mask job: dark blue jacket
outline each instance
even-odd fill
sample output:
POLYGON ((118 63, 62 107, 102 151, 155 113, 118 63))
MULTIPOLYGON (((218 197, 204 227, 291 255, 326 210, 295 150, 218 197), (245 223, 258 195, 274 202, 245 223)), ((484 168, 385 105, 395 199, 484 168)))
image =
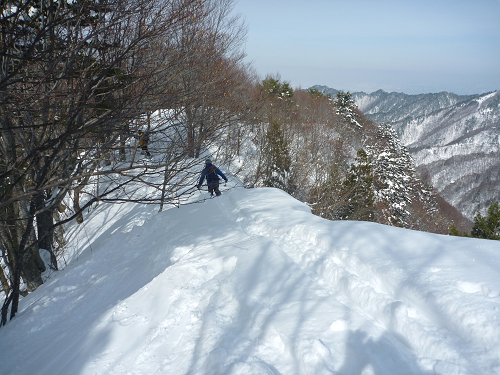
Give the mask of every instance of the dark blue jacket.
POLYGON ((201 174, 201 177, 198 185, 202 185, 205 178, 207 179, 207 184, 219 183, 217 182, 221 181, 217 175, 221 176, 226 182, 228 180, 227 179, 225 175, 216 167, 212 164, 208 163, 205 167, 201 174))

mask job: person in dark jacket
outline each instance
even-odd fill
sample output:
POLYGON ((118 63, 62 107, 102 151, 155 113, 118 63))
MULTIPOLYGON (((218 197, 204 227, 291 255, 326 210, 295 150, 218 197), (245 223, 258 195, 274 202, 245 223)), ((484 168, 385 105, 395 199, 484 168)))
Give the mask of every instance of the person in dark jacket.
POLYGON ((212 196, 215 191, 216 197, 221 195, 219 188, 219 183, 220 181, 219 176, 223 178, 226 183, 228 180, 224 174, 217 167, 213 165, 210 159, 205 160, 205 167, 201 173, 201 176, 197 188, 200 190, 204 180, 206 177, 208 188, 208 190, 212 196))
POLYGON ((139 144, 146 156, 151 157, 151 155, 149 151, 148 150, 149 140, 149 136, 148 134, 143 132, 144 131, 140 131, 139 134, 139 144))

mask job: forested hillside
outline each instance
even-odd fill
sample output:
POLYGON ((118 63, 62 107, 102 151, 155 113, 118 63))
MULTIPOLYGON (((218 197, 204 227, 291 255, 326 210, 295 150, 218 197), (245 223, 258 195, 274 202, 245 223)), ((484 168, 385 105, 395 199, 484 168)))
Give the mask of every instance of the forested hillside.
POLYGON ((341 92, 330 98, 317 91, 294 89, 278 76, 254 77, 250 68, 242 63, 245 29, 240 19, 231 15, 232 0, 129 0, 63 2, 27 2, 23 8, 7 1, 2 32, 0 79, 0 216, 2 324, 17 314, 19 298, 41 286, 46 269, 59 269, 68 242, 64 232, 65 224, 74 220, 81 224, 84 220, 83 213, 96 205, 130 203, 154 205, 161 212, 166 205, 180 205, 193 194, 201 166, 207 156, 243 180, 248 187, 276 187, 307 203, 317 215, 334 220, 365 220, 414 229, 445 233, 453 220, 460 226, 460 216, 417 178, 414 165, 407 151, 390 128, 376 125, 358 110, 350 94, 341 92))
POLYGON ((332 220, 365 220, 420 230, 447 233, 452 220, 463 229, 468 225, 461 215, 418 178, 413 161, 393 130, 387 126, 380 126, 367 119, 357 108, 350 94, 339 92, 334 99, 315 90, 295 90, 292 94, 287 84, 276 77, 267 77, 259 86, 263 99, 260 111, 260 122, 241 130, 240 152, 229 155, 229 159, 236 159, 242 167, 236 172, 248 185, 279 187, 298 199, 308 203, 316 214, 332 220))
MULTIPOLYGON (((409 95, 395 92, 389 93, 380 90, 369 94, 362 92, 353 93, 353 98, 360 109, 368 117, 377 123, 390 123, 414 159, 418 169, 445 199, 471 220, 478 211, 484 214, 489 205, 500 198, 497 187, 500 180, 499 174, 500 132, 500 91, 479 95, 458 95, 446 92, 429 94, 409 95)), ((323 86, 314 86, 320 91, 334 94, 339 91, 323 86)))
POLYGON ((500 165, 500 91, 488 94, 480 95, 434 111, 428 114, 422 114, 401 118, 392 124, 402 142, 407 146, 419 169, 428 175, 429 180, 443 197, 467 217, 472 218, 479 211, 484 214, 491 203, 500 199, 498 188, 500 181, 499 169, 500 165))

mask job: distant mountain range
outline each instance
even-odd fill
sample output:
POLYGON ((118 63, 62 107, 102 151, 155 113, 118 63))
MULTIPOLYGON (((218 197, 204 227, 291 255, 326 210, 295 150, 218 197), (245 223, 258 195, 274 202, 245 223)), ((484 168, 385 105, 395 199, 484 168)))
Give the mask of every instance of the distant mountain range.
MULTIPOLYGON (((484 212, 492 200, 500 200, 500 91, 478 95, 460 95, 444 92, 431 94, 409 95, 402 93, 388 93, 381 90, 369 94, 360 92, 351 93, 359 109, 372 120, 378 123, 390 123, 396 131, 402 142, 408 149, 420 171, 446 200, 471 220, 478 211, 484 212)), ((339 91, 325 86, 315 86, 318 90, 335 95, 339 91)))

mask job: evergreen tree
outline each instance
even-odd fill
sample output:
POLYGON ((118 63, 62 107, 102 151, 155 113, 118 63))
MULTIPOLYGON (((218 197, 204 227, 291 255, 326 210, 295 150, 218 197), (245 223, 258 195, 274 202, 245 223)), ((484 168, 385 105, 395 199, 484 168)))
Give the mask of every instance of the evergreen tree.
POLYGON ((449 233, 447 234, 454 236, 468 237, 469 235, 465 232, 463 232, 461 233, 456 226, 455 223, 452 223, 449 228, 449 233))
POLYGON ((345 179, 341 180, 338 168, 334 168, 330 172, 328 179, 320 188, 320 198, 314 213, 331 220, 348 220, 371 221, 375 220, 375 199, 373 181, 372 167, 364 150, 360 149, 357 154, 354 164, 352 164, 348 173, 345 179))
POLYGON ((385 224, 407 227, 410 214, 411 198, 416 193, 412 187, 413 182, 416 181, 414 166, 412 159, 407 150, 401 143, 392 127, 388 124, 380 124, 377 134, 378 146, 368 149, 370 156, 373 160, 373 172, 376 177, 375 186, 377 193, 377 201, 382 209, 381 215, 385 224))
POLYGON ((312 87, 308 89, 307 88, 306 92, 313 97, 326 98, 330 98, 331 96, 330 94, 326 94, 323 92, 318 90, 317 88, 312 87))
POLYGON ((471 231, 471 236, 477 238, 500 240, 500 209, 499 202, 495 201, 489 206, 488 211, 488 217, 483 217, 479 212, 474 219, 474 225, 471 231))
POLYGON ((336 95, 334 102, 337 108, 337 114, 342 116, 348 120, 353 124, 361 127, 360 123, 357 121, 359 116, 356 112, 356 105, 351 93, 347 92, 339 91, 336 95))
POLYGON ((279 78, 274 78, 269 76, 264 79, 260 85, 261 90, 267 93, 272 96, 280 98, 291 98, 294 93, 291 87, 289 82, 281 82, 279 78))
POLYGON ((263 185, 270 187, 275 187, 287 191, 288 185, 288 175, 290 171, 291 161, 289 150, 289 146, 286 140, 278 122, 274 121, 269 127, 266 134, 265 155, 266 160, 264 176, 265 180, 263 185))
POLYGON ((343 109, 347 109, 351 108, 355 106, 355 102, 352 98, 352 94, 348 91, 348 92, 339 91, 336 95, 336 99, 335 101, 338 107, 343 109))
POLYGON ((351 167, 348 175, 343 184, 343 195, 347 198, 343 209, 339 211, 338 216, 343 219, 366 221, 373 221, 375 208, 374 206, 375 198, 374 200, 373 180, 372 167, 368 159, 368 156, 364 150, 360 149, 357 154, 355 162, 351 167))

